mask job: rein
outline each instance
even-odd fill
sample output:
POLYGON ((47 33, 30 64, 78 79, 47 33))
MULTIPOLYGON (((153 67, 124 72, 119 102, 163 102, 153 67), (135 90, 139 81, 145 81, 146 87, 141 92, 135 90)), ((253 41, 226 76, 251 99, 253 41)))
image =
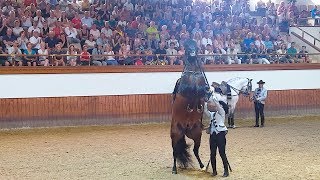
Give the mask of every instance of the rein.
POLYGON ((232 88, 237 94, 238 95, 234 95, 232 96, 236 96, 242 94, 243 94, 247 96, 249 95, 249 90, 250 92, 249 87, 253 86, 252 85, 251 82, 247 77, 248 81, 247 85, 244 86, 240 89, 238 89, 230 85, 229 84, 230 88, 232 88), (247 91, 242 91, 241 89, 244 87, 247 86, 247 91))

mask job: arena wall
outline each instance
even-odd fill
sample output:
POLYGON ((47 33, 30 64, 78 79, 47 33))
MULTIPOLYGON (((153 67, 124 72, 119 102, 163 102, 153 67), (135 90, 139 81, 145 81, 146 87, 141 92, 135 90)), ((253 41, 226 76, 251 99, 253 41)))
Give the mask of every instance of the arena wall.
MULTIPOLYGON (((108 70, 92 68, 89 72, 79 68, 77 73, 72 69, 56 70, 51 72, 41 73, 42 69, 11 69, 11 74, 0 68, 0 80, 2 84, 0 103, 0 128, 33 127, 62 126, 89 125, 153 122, 165 122, 170 121, 171 105, 171 92, 177 79, 183 70, 179 67, 166 66, 167 72, 163 69, 152 70, 151 66, 138 69, 130 68, 108 70)), ((266 108, 266 116, 280 116, 297 115, 320 114, 320 81, 316 79, 320 74, 320 65, 315 64, 311 65, 280 65, 276 67, 268 66, 226 66, 206 67, 208 80, 220 82, 233 77, 251 77, 255 82, 261 79, 267 82, 266 87, 270 90, 266 108)), ((236 118, 242 118, 253 117, 253 106, 246 97, 241 96, 237 107, 236 118)))

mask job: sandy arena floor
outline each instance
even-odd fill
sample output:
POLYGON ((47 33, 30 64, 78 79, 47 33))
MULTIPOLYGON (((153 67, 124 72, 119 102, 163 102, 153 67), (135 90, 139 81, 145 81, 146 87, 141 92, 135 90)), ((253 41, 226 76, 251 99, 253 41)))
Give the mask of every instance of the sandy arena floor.
MULTIPOLYGON (((179 169, 178 175, 171 175, 172 157, 172 152, 170 144, 169 123, 161 124, 93 127, 60 128, 24 130, 12 130, 0 131, 0 179, 140 179, 213 179, 209 173, 201 172, 194 157, 194 168, 183 170, 179 169)), ((230 130, 227 136, 227 154, 233 170, 228 179, 320 179, 320 117, 298 117, 294 118, 269 119, 265 128, 255 128, 251 127, 252 122, 242 120, 237 124, 242 127, 230 130)), ((202 161, 207 164, 209 157, 208 135, 204 133, 200 154, 202 161)), ((217 165, 219 174, 214 179, 220 179, 223 171, 219 155, 217 165)))

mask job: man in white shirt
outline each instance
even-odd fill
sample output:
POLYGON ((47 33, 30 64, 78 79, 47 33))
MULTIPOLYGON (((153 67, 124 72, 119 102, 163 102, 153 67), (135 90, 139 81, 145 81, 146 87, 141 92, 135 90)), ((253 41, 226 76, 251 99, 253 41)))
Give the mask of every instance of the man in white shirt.
POLYGON ((32 26, 28 28, 28 30, 29 38, 32 34, 32 32, 37 31, 39 34, 41 32, 40 28, 36 26, 38 25, 37 22, 34 21, 32 26))
POLYGON ((86 11, 83 18, 81 20, 82 24, 85 25, 83 24, 87 25, 88 28, 91 28, 93 24, 93 19, 89 16, 89 12, 87 11, 86 11))
POLYGON ((29 42, 33 45, 33 49, 40 49, 40 44, 42 40, 40 36, 39 38, 39 32, 37 31, 33 31, 33 35, 34 36, 30 37, 29 42))
MULTIPOLYGON (((170 44, 170 47, 166 50, 166 54, 171 56, 167 56, 169 57, 169 61, 170 65, 174 65, 172 64, 176 63, 177 59, 177 56, 173 56, 178 54, 176 49, 174 49, 175 45, 172 41, 170 44)), ((181 65, 184 63, 180 60, 179 63, 181 65)))
POLYGON ((113 33, 109 26, 108 21, 107 22, 106 20, 105 25, 101 30, 101 33, 105 34, 106 37, 110 38, 111 37, 113 33))
POLYGON ((131 0, 126 0, 128 1, 124 4, 124 8, 125 8, 129 11, 133 11, 134 9, 134 7, 132 3, 131 4, 131 0))
POLYGON ((205 48, 208 44, 212 46, 213 43, 210 37, 209 36, 209 32, 205 32, 204 36, 201 41, 202 48, 205 48))
POLYGON ((259 127, 259 115, 261 119, 261 127, 264 127, 265 118, 264 115, 264 109, 265 101, 267 97, 267 89, 266 89, 263 87, 265 83, 264 81, 260 80, 260 81, 256 83, 260 86, 259 87, 255 89, 253 96, 249 99, 254 101, 255 108, 256 120, 256 125, 253 127, 259 127))
POLYGON ((227 50, 228 57, 227 58, 227 64, 241 64, 241 60, 239 59, 237 55, 238 51, 235 47, 235 45, 231 45, 227 50))
POLYGON ((77 37, 77 33, 78 34, 76 29, 74 28, 72 23, 67 23, 67 26, 64 31, 65 31, 66 37, 67 35, 67 40, 68 44, 76 43, 80 43, 80 41, 77 37))

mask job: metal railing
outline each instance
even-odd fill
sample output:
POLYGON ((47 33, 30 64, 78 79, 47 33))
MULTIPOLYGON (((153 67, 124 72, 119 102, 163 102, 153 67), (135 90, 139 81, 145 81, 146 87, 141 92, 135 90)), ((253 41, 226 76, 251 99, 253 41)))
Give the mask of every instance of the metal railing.
MULTIPOLYGON (((107 61, 107 57, 114 57, 115 60, 120 61, 126 58, 131 58, 135 60, 134 58, 139 58, 152 57, 152 65, 166 65, 161 61, 169 59, 171 57, 181 58, 185 55, 179 55, 157 54, 137 54, 121 55, 117 54, 111 55, 103 54, 99 55, 95 55, 89 54, 91 55, 71 54, 55 54, 43 55, 37 54, 33 55, 19 54, 0 54, 0 60, 5 61, 16 61, 14 62, 21 61, 28 62, 26 57, 30 58, 30 57, 35 59, 39 62, 39 57, 44 57, 49 59, 51 67, 53 65, 54 57, 63 58, 66 63, 67 61, 67 57, 77 57, 77 62, 81 62, 81 57, 83 56, 90 57, 85 61, 91 62, 95 60, 94 57, 101 57, 100 60, 107 61)), ((210 59, 208 58, 215 59, 226 59, 229 57, 236 57, 240 59, 254 59, 265 58, 269 60, 273 59, 273 62, 280 63, 279 59, 283 57, 295 59, 299 59, 303 62, 312 62, 307 59, 312 59, 311 56, 319 56, 320 52, 318 53, 302 53, 290 54, 286 53, 282 54, 274 52, 272 53, 266 53, 262 54, 256 53, 248 53, 226 54, 219 54, 215 53, 209 54, 200 54, 196 55, 203 60, 210 59)), ((320 40, 316 39, 315 41, 319 41, 320 44, 320 40)), ((92 65, 90 62, 88 66, 92 65)), ((12 64, 15 65, 15 63, 12 64)), ((246 62, 241 62, 244 63, 246 62)))

